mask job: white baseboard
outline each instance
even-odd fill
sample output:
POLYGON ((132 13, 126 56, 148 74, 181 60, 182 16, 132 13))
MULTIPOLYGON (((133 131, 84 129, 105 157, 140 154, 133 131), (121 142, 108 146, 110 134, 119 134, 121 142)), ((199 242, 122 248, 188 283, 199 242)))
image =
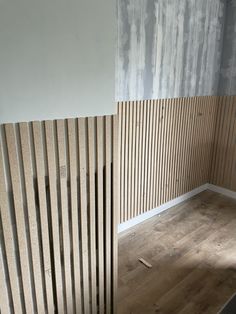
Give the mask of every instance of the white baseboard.
POLYGON ((150 218, 161 213, 166 210, 183 202, 204 191, 208 189, 209 190, 219 193, 231 198, 236 199, 236 192, 211 184, 207 183, 191 191, 160 206, 136 217, 118 225, 118 233, 120 233, 140 223, 141 223, 150 218))
POLYGON ((219 193, 231 198, 236 199, 236 192, 232 191, 228 189, 223 188, 212 184, 208 184, 208 189, 215 192, 219 193))
POLYGON ((210 189, 208 183, 207 183, 189 192, 162 205, 157 208, 151 210, 132 219, 128 220, 128 221, 118 225, 118 233, 120 233, 140 223, 141 223, 150 218, 161 213, 166 210, 183 202, 204 191, 208 189, 210 189))

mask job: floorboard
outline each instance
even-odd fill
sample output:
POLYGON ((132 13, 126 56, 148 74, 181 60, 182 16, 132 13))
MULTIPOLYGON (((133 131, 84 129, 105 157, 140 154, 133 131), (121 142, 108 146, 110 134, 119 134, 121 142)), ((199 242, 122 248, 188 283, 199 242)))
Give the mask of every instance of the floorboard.
POLYGON ((119 235, 119 291, 118 314, 147 314, 151 313, 168 314, 174 313, 189 314, 215 314, 236 290, 236 201, 219 194, 207 190, 180 205, 176 206, 161 214, 119 235), (148 268, 137 260, 143 257, 148 263, 152 264, 152 268, 148 268))

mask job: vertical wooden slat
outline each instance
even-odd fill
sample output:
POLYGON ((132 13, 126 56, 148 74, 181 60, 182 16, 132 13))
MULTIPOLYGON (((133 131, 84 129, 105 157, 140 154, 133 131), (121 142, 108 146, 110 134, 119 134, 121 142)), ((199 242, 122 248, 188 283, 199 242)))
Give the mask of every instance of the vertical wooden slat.
POLYGON ((33 122, 32 125, 33 131, 34 151, 36 168, 37 184, 39 204, 39 209, 41 226, 43 254, 44 273, 45 279, 46 288, 47 304, 47 309, 49 313, 54 311, 54 303, 52 283, 52 271, 55 271, 51 267, 51 262, 49 232, 49 227, 47 205, 46 193, 45 176, 46 176, 45 171, 44 156, 42 138, 42 130, 40 122, 33 122))
POLYGON ((7 314, 11 313, 10 302, 10 293, 8 293, 7 285, 7 281, 6 274, 4 266, 2 250, 2 248, 0 245, 0 310, 1 314, 7 314))
POLYGON ((103 178, 104 158, 104 117, 98 117, 97 120, 97 177, 98 177, 97 181, 98 209, 97 217, 98 223, 98 265, 99 273, 98 277, 99 295, 99 313, 103 314, 105 310, 104 303, 105 298, 104 291, 104 235, 103 231, 104 223, 104 201, 103 197, 104 193, 104 182, 103 178))
POLYGON ((104 220, 105 226, 105 258, 106 262, 105 269, 105 279, 106 283, 105 287, 106 297, 105 296, 106 302, 106 313, 111 313, 111 288, 110 290, 111 284, 111 244, 111 196, 112 198, 111 191, 111 175, 112 153, 112 117, 108 115, 105 119, 106 126, 105 124, 105 175, 106 179, 105 180, 106 184, 105 189, 106 189, 105 210, 105 222, 104 220))
POLYGON ((124 196, 125 182, 125 178, 124 174, 125 170, 125 116, 126 116, 124 111, 125 109, 125 105, 124 107, 123 103, 119 103, 118 107, 119 123, 119 132, 120 138, 119 147, 120 153, 119 151, 120 159, 120 173, 121 171, 120 178, 120 195, 121 199, 120 206, 120 222, 122 222, 125 220, 124 211, 125 206, 124 203, 124 196))
POLYGON ((118 129, 119 125, 118 117, 113 115, 113 173, 113 196, 112 227, 112 283, 112 306, 113 314, 117 314, 117 301, 118 279, 118 248, 117 231, 118 221, 120 221, 119 216, 119 211, 121 199, 120 196, 120 184, 119 186, 120 178, 120 155, 118 152, 118 145, 121 141, 120 135, 121 137, 120 129, 118 129))
POLYGON ((153 119, 152 121, 153 115, 153 109, 151 101, 149 99, 148 104, 148 129, 147 127, 148 134, 146 139, 147 141, 147 161, 146 159, 147 167, 147 179, 145 191, 146 193, 146 198, 145 211, 148 211, 150 207, 151 197, 152 199, 151 186, 151 173, 152 153, 152 140, 153 136, 152 132, 153 128, 153 119))
POLYGON ((163 199, 162 203, 166 203, 167 201, 167 197, 169 189, 169 173, 170 153, 170 145, 171 127, 170 128, 171 120, 171 109, 172 111, 171 105, 171 101, 169 98, 166 103, 166 117, 167 117, 166 121, 165 140, 165 156, 164 167, 163 186, 163 199))
MULTIPOLYGON (((11 287, 11 292, 12 294, 13 306, 16 313, 17 310, 19 314, 23 313, 24 309, 23 305, 21 301, 21 296, 17 266, 17 260, 15 254, 15 247, 13 231, 13 225, 11 219, 10 208, 7 193, 8 193, 5 178, 6 173, 5 172, 3 160, 2 142, 1 140, 0 147, 0 202, 1 206, 0 206, 3 232, 4 238, 6 244, 6 255, 9 274, 9 283, 11 287)), ((1 297, 4 297, 3 293, 1 297)), ((2 309, 2 304, 1 307, 2 309)))
POLYGON ((127 103, 124 108, 125 108, 125 113, 126 117, 125 122, 125 147, 125 159, 124 166, 125 164, 124 175, 125 179, 124 180, 124 208, 125 220, 127 220, 131 218, 130 215, 130 209, 128 206, 128 202, 129 196, 128 192, 129 186, 129 163, 130 165, 129 158, 129 152, 130 148, 129 143, 129 137, 130 117, 130 107, 129 103, 127 103))
POLYGON ((163 120, 162 113, 162 104, 160 100, 158 100, 156 104, 157 108, 157 122, 156 120, 157 126, 157 131, 156 138, 157 142, 156 155, 156 163, 155 180, 156 184, 155 193, 155 207, 159 206, 160 202, 160 172, 161 144, 161 139, 162 121, 163 120))
POLYGON ((59 176, 60 188, 60 195, 61 213, 62 221, 63 243, 63 257, 64 261, 65 283, 66 302, 67 312, 72 313, 74 309, 73 305, 72 294, 71 267, 71 263, 70 232, 69 220, 68 195, 68 191, 67 187, 68 177, 68 167, 66 158, 67 150, 66 146, 65 129, 65 120, 57 120, 56 122, 58 149, 59 176))
POLYGON ((70 172, 70 188, 71 210, 72 230, 73 264, 74 284, 75 306, 75 312, 78 313, 82 312, 81 282, 81 258, 80 253, 79 232, 80 234, 79 225, 78 200, 78 154, 77 150, 78 146, 77 139, 77 119, 67 119, 68 133, 69 156, 70 172))
POLYGON ((89 269, 88 246, 88 210, 87 187, 87 167, 86 140, 87 136, 86 123, 86 118, 79 118, 78 121, 79 143, 79 164, 80 186, 80 224, 81 232, 82 262, 83 284, 84 313, 86 314, 90 313, 90 306, 89 302, 90 298, 89 283, 89 269))
MULTIPOLYGON (((138 181, 139 182, 138 189, 138 201, 137 199, 138 207, 138 214, 141 214, 142 210, 142 203, 141 205, 142 199, 142 194, 143 176, 143 165, 142 160, 143 162, 142 156, 142 152, 144 148, 143 141, 143 128, 144 124, 143 117, 143 102, 139 101, 139 141, 138 160, 139 158, 138 167, 139 178, 138 181)), ((122 181, 122 178, 121 179, 122 181)))
POLYGON ((134 215, 137 216, 139 212, 139 197, 140 177, 140 172, 139 163, 140 159, 139 157, 140 137, 140 105, 138 101, 136 103, 136 127, 135 146, 134 157, 135 163, 134 168, 135 176, 134 178, 135 183, 134 207, 134 215))
POLYGON ((19 127, 21 144, 22 156, 23 164, 24 180, 26 195, 27 210, 28 214, 29 222, 30 235, 32 256, 33 268, 34 281, 37 306, 37 311, 42 314, 45 310, 45 305, 43 291, 43 281, 41 267, 41 261, 39 249, 40 249, 39 239, 38 222, 36 212, 36 208, 34 187, 31 152, 29 134, 28 123, 20 123, 19 127))
POLYGON ((156 181, 157 163, 157 148, 158 142, 157 144, 158 138, 158 123, 159 117, 158 112, 159 114, 158 105, 156 101, 153 101, 154 110, 153 117, 154 130, 153 131, 153 141, 154 139, 153 146, 153 162, 152 185, 152 205, 151 203, 152 208, 155 208, 156 206, 156 194, 157 186, 156 181))
POLYGON ((56 166, 56 161, 55 142, 56 140, 54 130, 54 125, 53 121, 45 121, 45 133, 46 141, 47 157, 47 161, 49 180, 50 205, 51 209, 52 234, 53 240, 54 267, 55 267, 54 271, 55 275, 56 287, 57 305, 57 309, 58 313, 64 313, 65 310, 64 293, 62 278, 61 250, 60 243, 59 219, 58 206, 58 197, 57 193, 58 189, 57 171, 56 166))
POLYGON ((215 128, 215 133, 213 141, 213 146, 212 161, 211 178, 211 182, 214 183, 216 182, 216 177, 217 159, 218 153, 217 155, 218 148, 219 130, 219 125, 221 117, 221 111, 222 105, 221 107, 222 101, 222 96, 218 97, 217 106, 217 114, 215 128))
POLYGON ((159 194, 159 199, 158 206, 162 204, 163 188, 163 165, 162 167, 164 160, 164 147, 163 143, 164 143, 165 130, 166 114, 166 110, 165 101, 166 100, 162 99, 160 101, 160 120, 159 125, 160 129, 159 130, 160 134, 159 147, 159 153, 160 157, 159 162, 158 168, 159 166, 159 172, 158 181, 159 191, 158 196, 159 194))
POLYGON ((90 216, 89 214, 90 223, 89 221, 90 227, 90 254, 91 258, 90 263, 91 263, 90 267, 91 271, 91 284, 92 314, 97 313, 97 277, 96 266, 97 268, 96 259, 96 210, 95 187, 95 174, 96 152, 95 147, 96 143, 95 142, 96 138, 95 127, 95 118, 88 118, 88 133, 89 147, 88 145, 89 153, 89 202, 90 206, 89 210, 90 216))
POLYGON ((147 101, 143 101, 142 104, 143 123, 142 128, 142 155, 141 159, 142 163, 141 178, 141 202, 140 207, 141 205, 140 212, 140 213, 144 213, 145 191, 146 170, 146 165, 145 161, 146 157, 146 147, 147 145, 146 140, 147 116, 147 112, 146 107, 147 101))
POLYGON ((8 154, 10 168, 10 172, 12 184, 14 205, 16 218, 18 240, 19 246, 20 260, 22 275, 23 286, 25 302, 26 312, 29 313, 34 313, 35 309, 34 303, 33 292, 34 287, 33 287, 31 279, 30 260, 30 255, 26 232, 25 208, 25 204, 23 204, 22 188, 21 179, 20 168, 18 157, 18 152, 15 133, 13 124, 6 124, 5 126, 8 154))
POLYGON ((151 101, 152 112, 151 117, 151 133, 152 131, 151 138, 151 163, 150 168, 151 166, 150 181, 150 194, 148 208, 154 208, 153 204, 154 202, 154 194, 153 190, 154 182, 154 174, 155 156, 155 152, 156 128, 156 120, 155 122, 156 116, 156 107, 154 101, 151 101))
POLYGON ((130 206, 132 211, 131 214, 133 218, 135 215, 136 210, 135 207, 135 196, 136 184, 135 177, 136 171, 135 166, 136 162, 135 160, 136 144, 137 118, 137 106, 136 102, 134 102, 133 107, 133 111, 132 130, 132 141, 131 160, 131 196, 130 194, 131 201, 130 206))

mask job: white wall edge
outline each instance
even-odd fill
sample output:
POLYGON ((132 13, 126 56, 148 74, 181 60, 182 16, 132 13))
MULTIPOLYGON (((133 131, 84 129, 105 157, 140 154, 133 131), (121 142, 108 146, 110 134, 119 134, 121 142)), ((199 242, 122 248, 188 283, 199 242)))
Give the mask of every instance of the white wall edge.
POLYGON ((211 186, 207 183, 197 188, 170 201, 158 207, 127 221, 123 223, 118 225, 118 233, 120 233, 131 228, 132 227, 140 223, 141 223, 150 218, 161 213, 166 210, 183 202, 204 191, 211 188, 208 187, 211 186))
POLYGON ((208 184, 208 189, 214 192, 216 192, 224 195, 231 198, 236 199, 236 192, 232 191, 228 189, 226 189, 222 187, 211 184, 208 184))

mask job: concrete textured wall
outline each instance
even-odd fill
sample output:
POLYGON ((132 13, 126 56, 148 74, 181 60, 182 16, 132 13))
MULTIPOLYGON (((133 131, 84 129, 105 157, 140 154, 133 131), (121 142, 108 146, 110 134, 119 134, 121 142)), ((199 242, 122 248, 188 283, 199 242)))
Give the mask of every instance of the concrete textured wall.
POLYGON ((217 95, 219 79, 224 28, 225 6, 225 1, 221 0, 118 0, 118 38, 116 72, 116 100, 150 99, 176 97, 202 95, 217 95))
POLYGON ((236 0, 228 0, 227 2, 225 18, 224 38, 223 45, 222 59, 220 75, 219 90, 219 95, 236 95, 236 0))

